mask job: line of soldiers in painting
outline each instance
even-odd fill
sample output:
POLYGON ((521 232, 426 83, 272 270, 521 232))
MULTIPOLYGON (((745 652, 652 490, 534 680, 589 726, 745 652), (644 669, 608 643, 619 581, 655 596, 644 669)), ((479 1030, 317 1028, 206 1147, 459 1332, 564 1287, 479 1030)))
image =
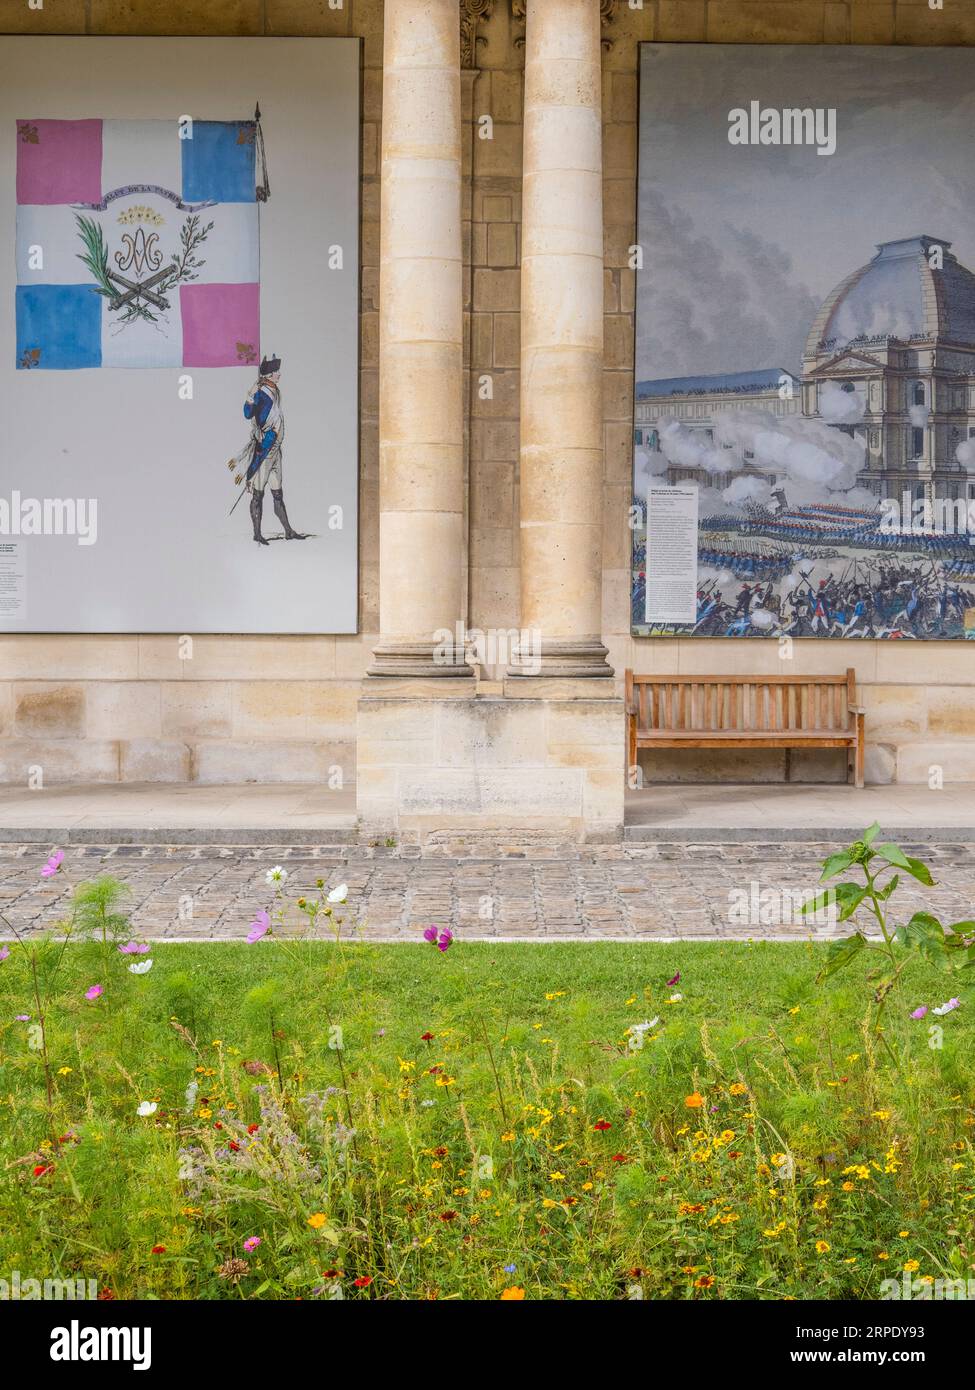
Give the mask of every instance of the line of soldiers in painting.
POLYGON ((692 630, 695 635, 746 636, 816 636, 874 638, 915 637, 950 635, 963 629, 966 610, 975 607, 975 591, 947 580, 944 572, 931 563, 927 569, 881 560, 864 576, 864 566, 856 564, 841 577, 831 573, 815 585, 801 569, 795 582, 777 592, 772 580, 742 583, 733 601, 726 601, 716 579, 708 582, 698 590, 698 618, 692 630))

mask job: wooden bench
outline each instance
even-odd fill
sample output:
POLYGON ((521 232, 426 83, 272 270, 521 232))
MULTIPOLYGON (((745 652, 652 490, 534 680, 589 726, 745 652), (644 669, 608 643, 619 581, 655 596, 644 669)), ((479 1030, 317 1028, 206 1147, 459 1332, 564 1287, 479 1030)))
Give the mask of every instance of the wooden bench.
MULTIPOLYGON (((811 677, 789 676, 666 676, 625 674, 629 767, 635 767, 639 748, 847 748, 848 781, 863 787, 864 735, 864 709, 856 704, 855 671, 849 667, 844 675, 811 677)), ((786 781, 789 775, 789 759, 787 754, 786 781)))

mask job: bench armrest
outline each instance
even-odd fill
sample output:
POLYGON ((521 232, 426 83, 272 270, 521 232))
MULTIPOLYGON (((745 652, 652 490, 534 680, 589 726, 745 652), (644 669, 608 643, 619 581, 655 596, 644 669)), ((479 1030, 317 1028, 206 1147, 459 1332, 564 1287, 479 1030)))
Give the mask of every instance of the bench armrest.
POLYGON ((848 707, 849 712, 860 715, 865 715, 866 711, 865 707, 859 705, 849 704, 848 707))

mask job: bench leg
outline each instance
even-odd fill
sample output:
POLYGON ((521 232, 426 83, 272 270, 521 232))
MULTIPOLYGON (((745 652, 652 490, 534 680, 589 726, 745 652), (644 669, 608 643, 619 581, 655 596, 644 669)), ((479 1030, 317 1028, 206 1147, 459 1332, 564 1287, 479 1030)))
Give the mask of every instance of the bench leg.
POLYGON ((631 715, 628 718, 628 763, 626 773, 628 786, 633 773, 633 769, 637 767, 637 729, 635 716, 631 715))
POLYGON ((856 714, 856 732, 857 736, 855 750, 855 785, 858 789, 862 789, 864 785, 865 729, 865 718, 863 714, 856 714))

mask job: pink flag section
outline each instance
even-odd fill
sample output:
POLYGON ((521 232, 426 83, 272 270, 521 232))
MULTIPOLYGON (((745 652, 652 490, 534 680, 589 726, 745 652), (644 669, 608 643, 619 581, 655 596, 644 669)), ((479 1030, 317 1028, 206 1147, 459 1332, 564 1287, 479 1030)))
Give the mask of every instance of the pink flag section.
POLYGON ((193 367, 218 367, 246 365, 258 359, 260 326, 259 283, 243 283, 239 284, 220 284, 184 285, 179 290, 182 319, 183 365, 193 367))
POLYGON ((67 120, 38 119, 18 121, 16 192, 18 204, 43 205, 95 202, 102 198, 102 146, 103 124, 101 119, 67 120))

